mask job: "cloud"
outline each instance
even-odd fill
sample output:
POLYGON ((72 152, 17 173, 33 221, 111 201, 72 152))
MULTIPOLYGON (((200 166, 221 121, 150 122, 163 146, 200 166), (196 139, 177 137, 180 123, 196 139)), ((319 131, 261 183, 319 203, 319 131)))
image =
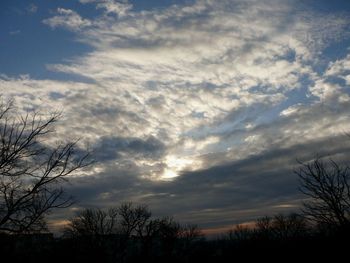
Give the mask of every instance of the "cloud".
POLYGON ((253 220, 262 215, 280 212, 295 211, 304 197, 297 192, 298 180, 293 170, 298 168, 297 160, 306 161, 313 159, 316 152, 323 156, 334 156, 339 163, 346 163, 350 148, 350 142, 346 136, 342 135, 331 139, 318 139, 305 144, 299 144, 289 148, 282 148, 266 149, 263 153, 253 154, 242 160, 231 161, 214 166, 210 168, 185 173, 177 180, 171 181, 155 182, 144 180, 136 175, 143 171, 130 164, 119 164, 119 170, 111 166, 101 174, 91 177, 74 179, 70 185, 72 192, 81 197, 80 206, 112 206, 124 201, 131 200, 138 203, 147 203, 156 215, 174 215, 178 219, 184 222, 197 222, 204 228, 227 225, 253 220))
POLYGON ((162 142, 152 136, 145 139, 135 138, 109 137, 103 137, 99 139, 95 146, 93 150, 95 158, 99 161, 103 161, 114 160, 124 157, 135 159, 135 160, 139 158, 146 159, 157 159, 161 158, 165 151, 165 146, 162 142))
POLYGON ((349 86, 350 84, 350 55, 347 55, 345 58, 341 59, 338 60, 334 62, 330 62, 325 74, 326 77, 336 77, 341 78, 345 80, 347 85, 349 86))
POLYGON ((62 27, 72 31, 78 31, 86 27, 92 26, 91 25, 91 21, 87 19, 82 18, 79 14, 72 10, 68 9, 61 8, 57 8, 57 15, 53 17, 43 20, 43 23, 48 25, 49 26, 54 29, 58 27, 62 27))
POLYGON ((11 31, 8 33, 12 36, 17 35, 21 33, 21 30, 13 30, 15 31, 11 31))
POLYGON ((103 9, 106 14, 113 14, 117 15, 117 17, 121 18, 127 15, 128 15, 129 11, 133 8, 132 4, 129 4, 127 0, 122 1, 112 0, 79 0, 80 3, 84 4, 88 4, 95 3, 97 9, 103 9))
POLYGON ((37 12, 38 10, 38 6, 32 3, 27 7, 27 12, 33 14, 37 12))
POLYGON ((0 88, 7 97, 15 97, 20 110, 45 110, 64 109, 64 117, 57 129, 57 138, 81 138, 81 142, 90 144, 99 162, 90 172, 74 178, 70 189, 82 201, 81 206, 107 206, 115 204, 116 200, 129 200, 148 203, 157 214, 174 214, 181 219, 200 222, 208 227, 214 224, 228 224, 230 220, 250 220, 260 214, 299 204, 301 197, 297 194, 295 178, 291 174, 296 157, 308 161, 317 153, 336 157, 343 161, 349 150, 342 135, 350 129, 348 110, 350 106, 349 93, 349 54, 337 58, 326 51, 334 45, 345 45, 349 37, 349 14, 322 14, 294 1, 223 1, 199 0, 192 3, 145 11, 135 11, 129 2, 111 1, 80 0, 80 4, 90 4, 101 10, 94 16, 83 18, 77 11, 59 8, 53 17, 45 19, 43 23, 56 30, 69 30, 74 32, 77 40, 92 47, 92 51, 69 59, 59 64, 47 65, 48 70, 81 77, 86 81, 35 80, 28 76, 0 77, 0 88))

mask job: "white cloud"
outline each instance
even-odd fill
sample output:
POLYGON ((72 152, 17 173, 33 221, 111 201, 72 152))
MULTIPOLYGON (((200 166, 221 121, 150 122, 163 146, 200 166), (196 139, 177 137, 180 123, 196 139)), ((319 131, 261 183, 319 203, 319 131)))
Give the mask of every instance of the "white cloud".
POLYGON ((13 30, 15 31, 11 31, 8 33, 12 36, 17 35, 21 33, 21 30, 13 30))
MULTIPOLYGON (((97 8, 103 8, 106 13, 91 20, 85 20, 72 10, 59 9, 59 15, 44 21, 52 27, 62 26, 78 32, 79 40, 94 47, 94 51, 63 64, 47 65, 50 70, 83 76, 93 80, 99 93, 91 88, 84 98, 91 103, 88 107, 99 113, 97 121, 101 129, 86 128, 99 136, 106 136, 113 131, 123 136, 163 136, 169 149, 179 156, 190 152, 188 145, 198 144, 190 149, 193 154, 239 148, 243 152, 263 150, 265 145, 269 145, 270 136, 266 134, 250 134, 235 140, 229 136, 207 146, 210 139, 245 128, 248 123, 254 127, 285 117, 314 110, 311 106, 290 105, 273 117, 264 116, 289 99, 289 93, 298 92, 308 83, 311 87, 305 91, 325 102, 336 99, 345 102, 348 96, 336 85, 328 83, 313 68, 313 61, 318 61, 319 52, 334 39, 341 40, 344 27, 348 24, 346 16, 320 15, 311 11, 301 11, 289 1, 277 1, 272 5, 262 1, 197 1, 192 5, 174 5, 166 9, 136 12, 128 2, 105 0, 79 0, 84 4, 95 4, 97 8), (260 143, 251 144, 253 138, 259 138, 260 143), (105 15, 114 12, 116 17, 105 15), (253 110, 256 104, 261 110, 253 110), (228 115, 236 116, 232 121, 228 115), (96 110, 102 107, 107 110, 96 110), (76 21, 68 24, 69 20, 76 21)), ((287 132, 280 130, 274 132, 278 142, 283 141, 287 132)), ((91 118, 97 118, 87 110, 79 110, 91 118)), ((343 61, 331 67, 344 67, 343 61)))
POLYGON ((348 94, 344 93, 343 88, 340 86, 336 84, 327 83, 327 82, 323 80, 318 80, 320 81, 316 81, 314 86, 309 88, 311 89, 310 90, 311 94, 319 98, 321 102, 326 103, 334 103, 350 101, 350 98, 348 94))
POLYGON ((69 9, 59 8, 57 10, 57 15, 53 17, 43 20, 43 23, 48 25, 49 26, 54 29, 58 27, 62 27, 72 31, 78 31, 86 27, 91 26, 91 21, 87 19, 82 18, 79 14, 74 11, 69 9))
POLYGON ((127 0, 123 1, 111 0, 79 0, 79 2, 83 4, 92 3, 96 3, 96 8, 105 10, 106 14, 115 14, 120 18, 126 16, 128 13, 132 8, 132 4, 129 4, 127 0))
POLYGON ((132 5, 127 3, 122 3, 112 0, 107 0, 97 4, 97 8, 100 8, 105 9, 105 10, 107 14, 112 13, 113 13, 119 16, 117 17, 122 17, 126 15, 132 9, 132 5))
POLYGON ((298 104, 291 106, 287 108, 282 111, 281 110, 280 116, 290 116, 298 113, 302 107, 302 104, 298 103, 298 104))
MULTIPOLYGON (((301 154, 294 149, 316 140, 327 141, 350 129, 348 111, 350 102, 348 92, 349 78, 349 55, 329 63, 326 71, 319 70, 318 63, 326 59, 322 55, 324 48, 348 36, 344 29, 349 23, 345 16, 328 15, 302 10, 291 1, 223 1, 199 0, 185 6, 175 5, 167 8, 147 11, 135 11, 129 2, 85 0, 79 0, 83 4, 93 4, 104 11, 101 15, 87 19, 72 10, 59 8, 55 16, 43 21, 52 28, 62 27, 75 32, 78 40, 93 47, 93 51, 73 58, 64 63, 47 65, 50 70, 81 76, 91 80, 90 84, 73 81, 35 80, 27 76, 15 78, 0 77, 0 90, 8 97, 16 97, 19 105, 27 105, 25 109, 64 109, 63 125, 58 126, 59 137, 64 138, 66 133, 95 145, 100 142, 113 143, 123 146, 124 151, 118 153, 111 151, 116 156, 94 170, 102 174, 133 174, 133 178, 154 179, 174 177, 181 182, 184 171, 205 169, 245 160, 265 152, 290 149, 290 158, 298 158, 292 154, 301 154), (164 144, 164 149, 154 159, 125 149, 131 141, 139 147, 146 146, 149 138, 155 138, 164 144), (122 144, 123 138, 130 142, 122 144)), ((280 164, 275 160, 274 167, 268 160, 262 165, 265 170, 275 169, 280 164)), ((102 196, 110 200, 118 190, 104 191, 102 196)), ((217 188, 225 186, 227 182, 216 183, 217 188)), ((194 202, 201 202, 199 197, 193 197, 194 202)), ((290 168, 285 162, 281 162, 285 169, 290 168)))
POLYGON ((32 14, 36 13, 38 10, 38 6, 32 3, 27 7, 27 12, 31 13, 32 14))
POLYGON ((329 77, 330 76, 335 76, 341 78, 343 78, 346 82, 347 85, 350 85, 350 55, 347 55, 345 58, 341 59, 338 60, 334 62, 330 62, 327 70, 325 74, 325 76, 329 77))

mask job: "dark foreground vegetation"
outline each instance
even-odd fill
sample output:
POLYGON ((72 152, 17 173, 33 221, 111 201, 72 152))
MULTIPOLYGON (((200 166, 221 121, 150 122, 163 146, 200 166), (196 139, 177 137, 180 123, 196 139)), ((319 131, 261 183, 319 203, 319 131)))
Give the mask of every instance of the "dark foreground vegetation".
POLYGON ((294 214, 259 218, 253 224, 236 226, 219 238, 209 240, 205 238, 197 226, 180 224, 170 217, 154 218, 147 206, 128 203, 124 203, 108 209, 81 209, 69 222, 62 232, 61 237, 54 237, 47 229, 45 217, 53 209, 62 209, 72 205, 72 198, 67 196, 59 183, 64 181, 73 173, 90 165, 89 155, 76 150, 77 142, 47 144, 47 138, 52 132, 52 125, 59 119, 59 114, 53 114, 47 119, 42 119, 35 115, 19 116, 12 113, 14 108, 12 103, 0 103, 0 242, 1 262, 227 262, 253 259, 286 261, 293 260, 310 260, 327 259, 333 262, 342 259, 346 260, 350 234, 350 203, 349 168, 331 160, 315 159, 305 163, 300 163, 300 168, 294 172, 300 180, 300 190, 306 197, 301 211, 294 214))
POLYGON ((283 262, 291 260, 328 260, 333 263, 347 255, 347 249, 349 245, 349 229, 343 228, 309 227, 300 216, 294 215, 285 216, 279 215, 272 218, 265 217, 256 221, 254 229, 241 226, 237 226, 228 233, 224 234, 219 238, 211 240, 204 239, 196 229, 193 236, 187 232, 179 225, 169 218, 157 221, 150 221, 149 224, 158 224, 151 234, 146 234, 142 237, 137 234, 129 236, 125 234, 105 234, 91 233, 63 236, 55 239, 50 233, 32 234, 8 235, 3 234, 0 239, 1 253, 12 260, 6 262, 231 262, 239 260, 277 260, 283 262))

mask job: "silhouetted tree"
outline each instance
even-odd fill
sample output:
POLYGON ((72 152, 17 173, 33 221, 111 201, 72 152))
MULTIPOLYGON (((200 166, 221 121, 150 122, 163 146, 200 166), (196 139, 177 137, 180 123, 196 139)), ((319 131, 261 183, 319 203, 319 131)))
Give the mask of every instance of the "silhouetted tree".
POLYGON ((75 217, 71 218, 69 222, 64 231, 66 236, 76 237, 79 236, 88 236, 107 235, 111 234, 116 233, 118 210, 111 208, 106 212, 100 209, 86 209, 81 211, 77 213, 75 217))
POLYGON ((230 241, 245 241, 251 239, 252 237, 253 232, 252 229, 247 226, 240 224, 239 224, 234 227, 234 228, 229 230, 227 234, 230 241))
POLYGON ((191 243, 196 241, 202 238, 203 236, 202 232, 201 231, 197 225, 193 224, 185 224, 187 225, 182 225, 181 228, 180 238, 181 238, 188 243, 191 243))
POLYGON ((272 218, 267 216, 266 216, 256 220, 255 227, 255 236, 260 239, 271 239, 272 235, 272 218))
POLYGON ((150 239, 154 238, 158 234, 160 226, 160 220, 158 219, 150 219, 142 226, 144 227, 139 227, 137 230, 138 236, 142 238, 143 239, 150 239))
POLYGON ((271 223, 272 231, 271 231, 276 239, 281 240, 290 240, 301 237, 306 235, 308 230, 306 222, 303 216, 294 213, 287 216, 282 214, 279 214, 273 217, 273 219, 271 223))
POLYGON ((185 239, 189 241, 193 241, 203 236, 200 230, 197 225, 191 224, 182 225, 174 220, 172 217, 162 217, 164 218, 150 219, 145 220, 143 224, 139 224, 139 227, 137 232, 139 237, 157 237, 163 239, 170 239, 174 238, 185 239))
POLYGON ((88 154, 80 155, 76 154, 76 142, 61 143, 54 146, 45 144, 45 140, 53 131, 53 126, 59 118, 61 114, 52 114, 48 119, 43 119, 36 113, 20 116, 16 113, 12 102, 6 103, 1 101, 0 106, 0 231, 11 233, 20 233, 44 230, 46 226, 44 216, 54 208, 64 208, 70 206, 72 202, 71 198, 65 195, 64 190, 58 184, 67 179, 69 175, 79 169, 84 167, 90 163, 87 160, 88 154))
POLYGON ((274 240, 290 240, 304 236, 307 233, 308 229, 305 218, 302 216, 295 213, 291 213, 293 214, 287 215, 279 214, 272 217, 265 217, 258 219, 255 224, 254 231, 254 236, 259 239, 274 240))
POLYGON ((177 222, 171 217, 165 217, 161 219, 159 223, 160 224, 159 229, 159 234, 163 240, 173 240, 179 238, 181 234, 181 225, 177 222))
POLYGON ((304 202, 303 212, 312 220, 320 224, 325 224, 331 226, 339 226, 341 227, 349 225, 350 215, 350 192, 349 181, 350 177, 349 168, 338 164, 332 160, 326 163, 319 159, 317 159, 312 162, 303 164, 302 163, 300 169, 294 172, 299 176, 300 182, 300 191, 310 198, 308 201, 304 202))
POLYGON ((120 217, 120 225, 122 234, 129 238, 133 235, 138 236, 136 235, 142 236, 143 231, 147 224, 147 223, 151 216, 151 213, 145 205, 139 205, 135 206, 133 203, 129 202, 130 203, 125 203, 121 204, 118 208, 118 213, 120 217))

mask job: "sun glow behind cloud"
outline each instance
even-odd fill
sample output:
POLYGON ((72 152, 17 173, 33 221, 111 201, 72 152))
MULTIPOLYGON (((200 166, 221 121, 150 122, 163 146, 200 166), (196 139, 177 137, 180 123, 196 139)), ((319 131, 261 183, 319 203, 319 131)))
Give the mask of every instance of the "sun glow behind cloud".
POLYGON ((181 172, 184 171, 196 170, 196 169, 200 168, 201 162, 198 160, 196 160, 192 157, 186 158, 179 156, 171 155, 169 155, 165 157, 165 161, 166 167, 161 177, 160 176, 160 180, 172 180, 181 175, 181 172))

